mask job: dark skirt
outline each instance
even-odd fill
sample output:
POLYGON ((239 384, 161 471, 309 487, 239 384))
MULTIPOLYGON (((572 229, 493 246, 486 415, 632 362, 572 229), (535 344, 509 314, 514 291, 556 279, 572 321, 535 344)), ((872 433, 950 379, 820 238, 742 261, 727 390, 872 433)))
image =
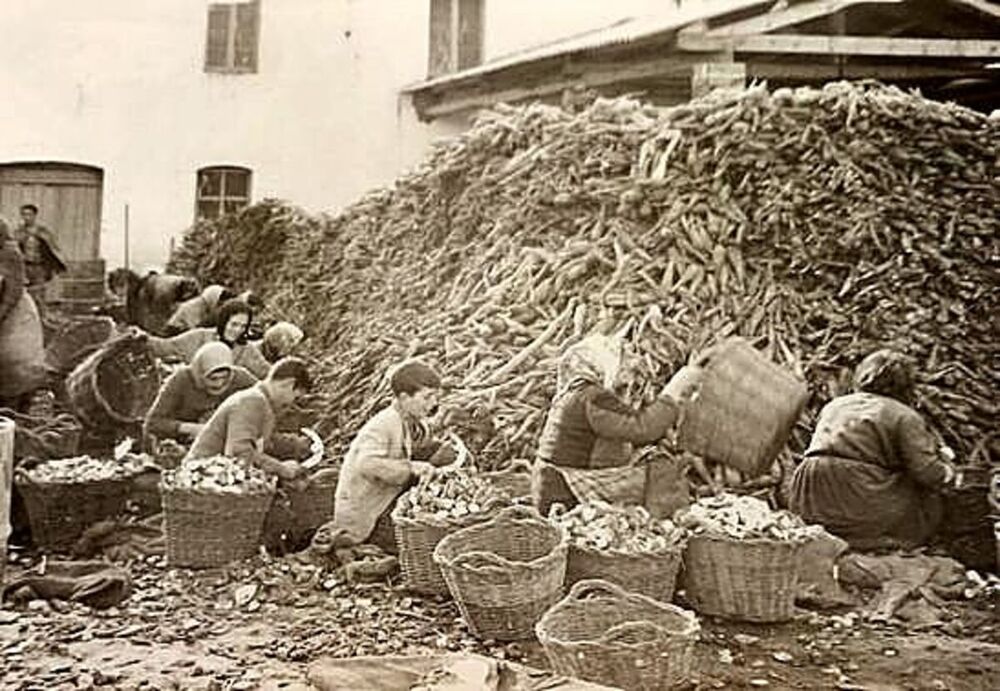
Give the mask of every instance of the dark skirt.
POLYGON ((939 494, 918 484, 904 473, 891 471, 873 464, 830 457, 813 457, 807 459, 796 468, 792 479, 790 508, 810 523, 820 524, 830 532, 846 540, 853 548, 861 550, 898 547, 909 548, 927 543, 937 530, 943 516, 943 504, 939 494))

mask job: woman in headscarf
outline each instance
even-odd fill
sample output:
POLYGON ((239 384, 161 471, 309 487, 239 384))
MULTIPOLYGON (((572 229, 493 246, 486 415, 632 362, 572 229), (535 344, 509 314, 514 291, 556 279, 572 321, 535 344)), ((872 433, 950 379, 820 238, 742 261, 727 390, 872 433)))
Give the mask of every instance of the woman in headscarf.
POLYGON ((235 297, 235 293, 220 285, 214 284, 206 287, 199 295, 181 303, 167 321, 164 330, 165 335, 171 336, 183 333, 195 328, 210 326, 217 322, 218 312, 221 305, 235 297))
POLYGON ((541 435, 532 482, 533 499, 540 512, 546 515, 553 503, 559 503, 568 509, 580 501, 595 498, 618 502, 641 503, 645 472, 644 468, 628 466, 632 444, 650 444, 665 437, 677 419, 678 403, 664 394, 640 410, 635 410, 620 399, 613 391, 622 368, 623 350, 618 339, 594 334, 569 348, 560 359, 557 375, 557 389, 541 435))
POLYGON ((29 395, 43 383, 45 376, 43 338, 41 320, 36 305, 27 291, 24 259, 7 221, 0 217, 0 404, 20 409, 29 395))
POLYGON ((246 367, 261 380, 265 377, 270 365, 285 357, 295 356, 295 348, 304 339, 304 333, 300 328, 289 322, 279 321, 266 329, 261 340, 250 342, 246 348, 254 353, 247 353, 244 357, 246 367))
POLYGON ((227 345, 220 341, 213 341, 200 347, 189 365, 182 366, 165 381, 145 420, 144 433, 160 439, 169 438, 188 441, 193 439, 202 428, 202 424, 223 401, 235 392, 248 388, 256 383, 256 378, 244 369, 234 365, 232 353, 227 345))
POLYGON ((854 375, 854 393, 835 398, 822 409, 808 450, 793 476, 789 506, 809 522, 817 523, 846 540, 855 549, 913 547, 926 543, 936 531, 942 517, 943 508, 939 491, 953 481, 957 472, 940 454, 938 443, 920 415, 910 406, 914 392, 912 371, 904 355, 885 348, 869 355, 859 364, 854 375))
POLYGON ((207 343, 219 341, 228 346, 232 353, 234 365, 244 368, 259 377, 256 373, 262 372, 265 377, 270 366, 258 349, 249 347, 246 340, 253 318, 253 312, 247 304, 237 300, 230 300, 220 308, 217 322, 215 327, 196 328, 179 335, 167 338, 149 336, 149 345, 154 355, 166 362, 190 363, 198 349, 207 343))

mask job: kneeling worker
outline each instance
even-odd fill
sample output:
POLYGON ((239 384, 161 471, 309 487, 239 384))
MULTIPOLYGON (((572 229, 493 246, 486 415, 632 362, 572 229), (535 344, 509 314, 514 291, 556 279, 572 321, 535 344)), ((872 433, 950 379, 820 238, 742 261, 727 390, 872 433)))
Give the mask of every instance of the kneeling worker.
POLYGON ((294 480, 305 474, 305 469, 297 461, 276 459, 263 451, 274 432, 277 416, 295 402, 297 398, 311 387, 311 379, 305 362, 297 358, 285 358, 274 364, 264 380, 247 389, 233 394, 220 405, 197 435, 186 458, 202 458, 221 455, 243 459, 284 480, 294 480))
POLYGON ((393 402, 369 420, 360 430, 347 451, 338 480, 335 497, 333 520, 321 528, 313 542, 312 550, 324 553, 331 548, 330 541, 336 547, 359 544, 368 540, 380 516, 387 511, 416 478, 429 474, 435 466, 445 465, 455 459, 450 446, 438 444, 429 438, 426 420, 436 408, 441 381, 437 373, 429 366, 418 361, 410 361, 398 366, 390 377, 393 402), (420 456, 430 461, 414 460, 420 456))

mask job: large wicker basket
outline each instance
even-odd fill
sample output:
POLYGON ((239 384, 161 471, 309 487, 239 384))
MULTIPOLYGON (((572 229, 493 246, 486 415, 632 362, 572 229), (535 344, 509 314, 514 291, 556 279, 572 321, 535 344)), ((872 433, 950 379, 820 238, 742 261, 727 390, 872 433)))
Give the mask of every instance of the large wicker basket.
POLYGON ((737 539, 708 535, 695 535, 690 537, 684 555, 684 586, 687 598, 694 610, 702 614, 750 622, 778 622, 790 620, 794 615, 794 602, 798 581, 798 562, 802 541, 766 539, 737 539))
POLYGON ((124 510, 129 491, 131 479, 127 477, 71 483, 37 482, 23 472, 15 472, 15 484, 23 499, 28 517, 33 542, 44 550, 70 547, 88 526, 96 522, 115 516, 124 510))
POLYGON ((483 639, 512 640, 532 637, 535 624, 548 608, 561 597, 566 566, 567 538, 565 531, 543 519, 533 508, 516 506, 504 509, 492 520, 463 529, 443 538, 434 551, 434 561, 438 564, 465 621, 476 635, 483 639))
POLYGON ((753 476, 766 471, 786 442, 808 398, 808 388, 804 382, 766 358, 743 339, 733 338, 703 353, 689 366, 683 368, 668 385, 668 389, 685 380, 698 382, 693 391, 674 393, 685 400, 678 428, 678 443, 681 448, 729 466, 753 476))
POLYGON ((160 382, 158 367, 145 338, 129 334, 110 341, 85 359, 72 371, 66 380, 67 393, 75 414, 90 429, 114 431, 129 426, 140 425, 158 393, 160 382))
POLYGON ((483 476, 498 489, 515 501, 530 501, 531 491, 531 473, 532 465, 524 459, 516 459, 501 471, 484 472, 483 476))
POLYGON ((461 529, 488 520, 494 516, 500 506, 492 506, 481 512, 470 515, 460 520, 439 520, 428 517, 416 519, 404 515, 400 509, 401 502, 397 502, 397 507, 391 512, 391 522, 393 527, 400 566, 407 588, 418 593, 433 595, 447 595, 449 591, 446 582, 433 558, 434 549, 444 537, 461 529))
POLYGON ((167 556, 168 564, 175 567, 202 568, 219 566, 253 555, 257 550, 265 517, 272 501, 275 490, 273 482, 266 491, 254 493, 220 493, 174 488, 165 483, 160 483, 165 520, 167 556))
POLYGON ((689 680, 694 646, 701 628, 694 614, 676 606, 626 591, 615 584, 600 580, 585 580, 574 584, 568 595, 545 614, 535 627, 537 636, 553 669, 560 674, 624 689, 649 691, 670 689, 689 680))
POLYGON ((570 544, 567 564, 566 585, 589 579, 601 579, 612 582, 631 592, 638 593, 667 603, 672 599, 678 573, 680 569, 683 549, 680 545, 655 553, 637 553, 606 550, 595 550, 570 544))

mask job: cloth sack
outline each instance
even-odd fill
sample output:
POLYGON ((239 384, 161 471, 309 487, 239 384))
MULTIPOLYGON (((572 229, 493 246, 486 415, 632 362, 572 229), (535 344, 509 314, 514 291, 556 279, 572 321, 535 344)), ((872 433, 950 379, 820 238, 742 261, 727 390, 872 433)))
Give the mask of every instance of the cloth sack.
POLYGON ((128 572, 105 562, 95 561, 48 561, 44 573, 27 573, 15 578, 3 588, 3 600, 30 600, 34 599, 59 600, 82 603, 97 609, 105 609, 120 604, 131 593, 131 579, 128 572))
POLYGON ((35 303, 27 292, 23 292, 16 305, 0 324, 0 398, 14 398, 30 392, 40 387, 45 382, 46 372, 42 325, 35 303))

